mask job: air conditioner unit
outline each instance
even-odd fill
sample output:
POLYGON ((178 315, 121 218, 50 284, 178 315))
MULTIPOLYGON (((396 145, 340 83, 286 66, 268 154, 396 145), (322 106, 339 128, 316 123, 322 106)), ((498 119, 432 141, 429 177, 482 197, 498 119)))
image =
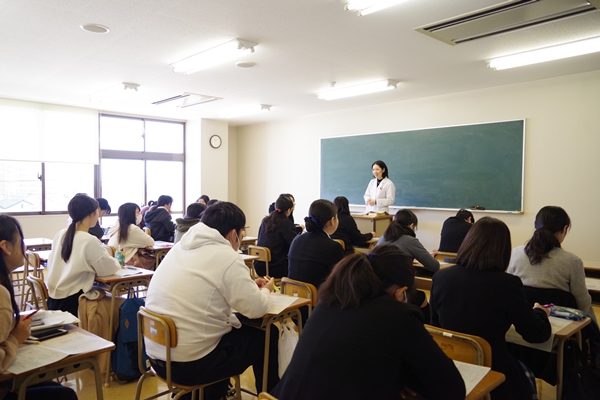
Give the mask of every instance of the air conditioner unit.
POLYGON ((541 24, 589 12, 597 11, 600 7, 600 0, 510 0, 500 4, 420 27, 414 29, 417 31, 451 45, 454 45, 511 31, 541 24))

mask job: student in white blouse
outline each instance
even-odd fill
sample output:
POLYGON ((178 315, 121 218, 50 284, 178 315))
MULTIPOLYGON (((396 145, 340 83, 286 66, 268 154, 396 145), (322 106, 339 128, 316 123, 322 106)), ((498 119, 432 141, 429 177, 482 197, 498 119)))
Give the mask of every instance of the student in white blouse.
POLYGON ((140 208, 136 203, 125 203, 118 208, 118 220, 116 224, 112 226, 108 233, 109 237, 108 245, 113 247, 117 250, 123 250, 125 253, 125 263, 128 263, 136 253, 139 248, 154 246, 154 239, 142 231, 142 229, 138 226, 142 219, 140 208))
POLYGON ((95 225, 99 216, 98 209, 98 201, 84 194, 77 194, 70 201, 68 205, 68 212, 72 221, 68 227, 58 232, 53 239, 53 247, 48 262, 48 274, 47 283, 49 292, 48 309, 67 311, 77 316, 78 312, 78 297, 91 289, 96 275, 101 276, 112 275, 121 268, 117 260, 109 255, 97 238, 88 233, 89 228, 95 225))
POLYGON ((372 171, 374 178, 370 181, 364 196, 367 212, 388 213, 389 215, 389 206, 394 204, 396 191, 394 183, 388 178, 388 169, 386 164, 383 161, 379 160, 372 163, 372 171))

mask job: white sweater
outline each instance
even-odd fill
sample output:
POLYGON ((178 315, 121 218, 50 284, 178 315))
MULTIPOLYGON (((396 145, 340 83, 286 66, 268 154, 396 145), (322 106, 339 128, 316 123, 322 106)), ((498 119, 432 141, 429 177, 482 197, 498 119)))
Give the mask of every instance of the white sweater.
POLYGON ((86 292, 91 289, 96 275, 101 276, 112 275, 121 268, 116 259, 110 256, 96 237, 82 231, 76 231, 74 237, 72 251, 69 261, 65 263, 61 256, 63 237, 68 229, 63 229, 54 236, 52 249, 48 261, 48 270, 47 283, 50 297, 57 299, 63 299, 82 290, 86 292))
POLYGON ((118 220, 110 229, 108 234, 110 238, 107 245, 114 247, 116 251, 122 248, 125 253, 125 262, 128 262, 132 258, 139 248, 144 248, 150 246, 154 246, 154 239, 150 236, 143 232, 141 228, 134 224, 130 224, 128 228, 128 237, 126 243, 119 243, 119 232, 120 226, 118 220))
POLYGON ((369 212, 373 211, 376 212, 385 212, 389 213, 389 206, 394 204, 396 189, 392 181, 388 178, 384 178, 377 187, 377 179, 373 178, 369 183, 364 195, 365 203, 366 203, 368 199, 376 199, 376 205, 374 206, 366 205, 366 211, 369 212))
MULTIPOLYGON (((179 242, 169 251, 154 275, 149 286, 145 306, 150 310, 171 317, 177 329, 178 344, 173 350, 171 360, 181 362, 194 361, 202 358, 214 350, 221 338, 233 328, 238 328, 242 325, 232 311, 234 309, 249 318, 257 318, 266 314, 269 304, 269 292, 267 288, 260 289, 250 277, 249 270, 238 253, 234 251, 229 242, 216 230, 209 227, 203 223, 199 223, 189 229, 179 242)), ((146 339, 146 350, 151 358, 165 360, 165 348, 146 339)))

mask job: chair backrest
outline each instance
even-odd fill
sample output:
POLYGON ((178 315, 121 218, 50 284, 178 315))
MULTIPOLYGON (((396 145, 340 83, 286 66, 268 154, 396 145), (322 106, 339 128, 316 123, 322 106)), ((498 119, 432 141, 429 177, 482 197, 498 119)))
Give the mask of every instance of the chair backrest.
POLYGON ((29 266, 33 271, 29 271, 29 273, 37 277, 41 277, 41 267, 40 269, 41 263, 40 256, 36 253, 32 251, 27 250, 25 256, 27 262, 29 266))
POLYGON ((145 233, 150 236, 152 236, 151 233, 151 229, 148 227, 144 227, 143 229, 144 233, 145 233))
POLYGON ((425 325, 426 328, 436 342, 447 356, 451 359, 468 363, 490 367, 492 364, 492 354, 491 347, 487 341, 481 337, 448 330, 428 325, 425 325))
MULTIPOLYGON (((266 275, 269 276, 269 263, 271 260, 271 253, 269 248, 261 246, 248 245, 247 250, 249 255, 257 256, 259 261, 265 262, 266 275)), ((254 272, 252 267, 251 272, 251 275, 253 271, 254 272)))
POLYGON ((103 245, 103 246, 107 252, 111 257, 115 257, 116 250, 113 246, 103 245))
POLYGON ((281 294, 297 297, 309 299, 311 300, 311 304, 309 306, 309 310, 308 314, 311 315, 312 307, 316 306, 318 300, 318 296, 316 287, 312 284, 284 277, 281 279, 280 286, 281 294))
POLYGON ((558 289, 534 288, 536 287, 522 286, 529 303, 533 306, 535 302, 542 304, 547 304, 551 303, 562 306, 576 308, 578 307, 576 300, 572 293, 558 289))
POLYGON ((266 392, 262 392, 258 394, 258 400, 278 400, 278 399, 266 392))
POLYGON ((47 301, 49 295, 48 290, 46 285, 42 278, 32 275, 28 275, 26 279, 32 294, 32 303, 27 304, 31 306, 36 309, 41 309, 48 310, 47 301))
POLYGON ((451 259, 455 260, 457 256, 457 253, 449 252, 444 252, 435 250, 433 253, 435 259, 440 260, 438 261, 443 261, 446 259, 451 259))
POLYGON ((331 239, 334 240, 336 242, 337 242, 341 245, 343 250, 345 250, 345 242, 341 239, 331 239))
POLYGON ((138 320, 138 365, 140 373, 144 374, 147 370, 144 360, 144 353, 143 344, 145 338, 165 347, 165 355, 167 376, 166 379, 170 390, 173 390, 171 376, 171 348, 177 347, 177 334, 175 325, 172 319, 166 316, 153 312, 142 306, 141 306, 137 314, 138 320))
POLYGON ((426 290, 430 291, 431 290, 432 282, 432 278, 415 276, 415 285, 417 289, 426 290))

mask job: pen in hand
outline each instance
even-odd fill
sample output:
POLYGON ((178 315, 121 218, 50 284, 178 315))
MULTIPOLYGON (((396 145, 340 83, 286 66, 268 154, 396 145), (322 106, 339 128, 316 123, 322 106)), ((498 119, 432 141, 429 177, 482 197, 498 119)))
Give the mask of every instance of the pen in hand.
POLYGON ((34 311, 30 314, 29 314, 23 318, 24 321, 29 319, 33 317, 39 310, 36 310, 34 311))

